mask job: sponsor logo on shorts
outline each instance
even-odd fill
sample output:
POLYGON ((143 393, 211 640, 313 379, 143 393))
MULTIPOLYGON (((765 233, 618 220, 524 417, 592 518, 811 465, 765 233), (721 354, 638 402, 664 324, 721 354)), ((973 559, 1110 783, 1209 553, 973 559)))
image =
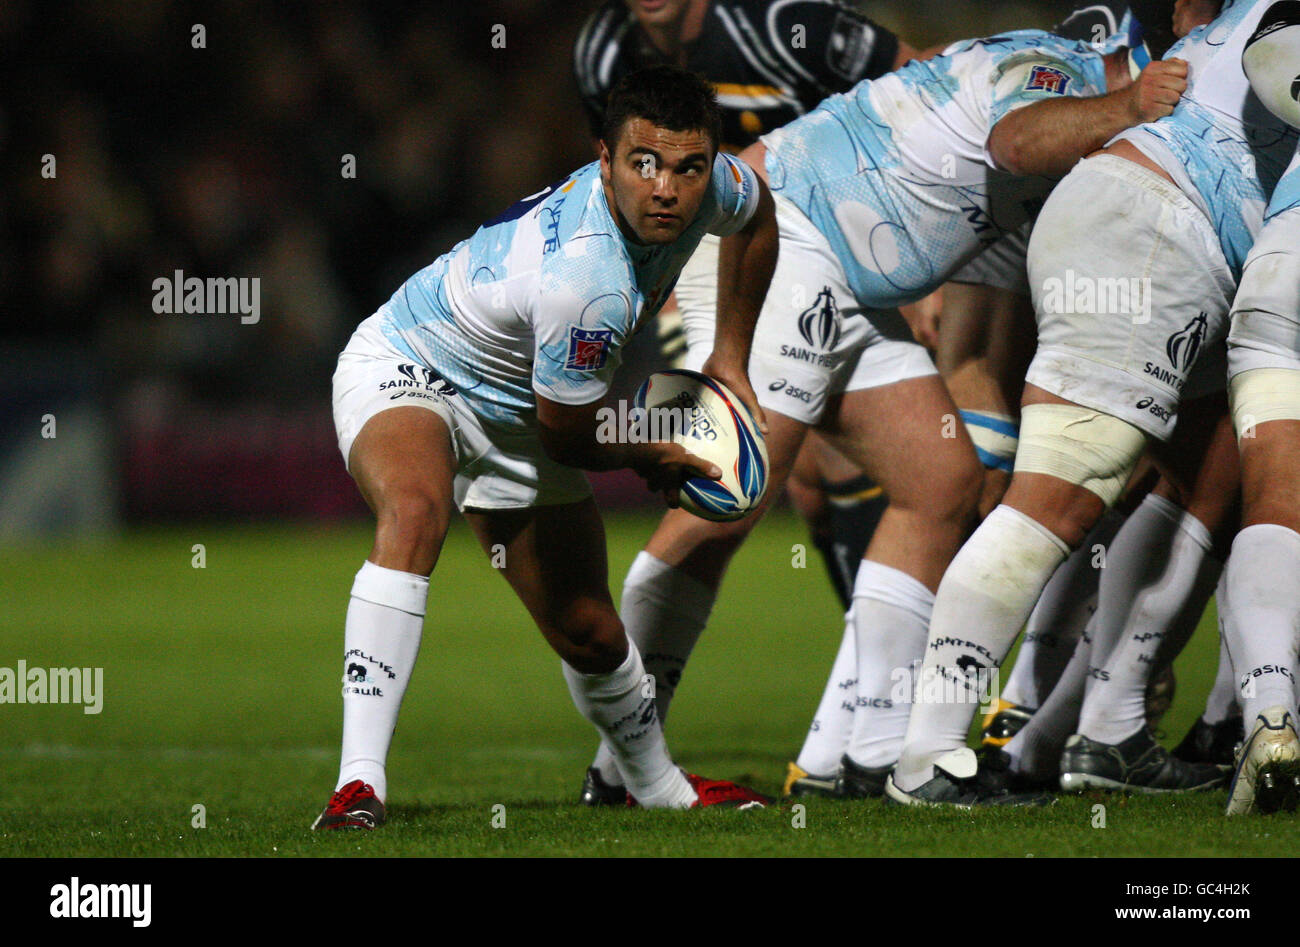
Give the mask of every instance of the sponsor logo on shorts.
POLYGON ((1153 398, 1148 396, 1143 398, 1136 403, 1135 407, 1140 410, 1145 410, 1167 423, 1172 419, 1172 411, 1156 402, 1153 398))
POLYGON ((781 392, 786 395, 802 402, 810 404, 812 399, 812 392, 789 383, 783 378, 769 384, 769 390, 775 392, 781 392))
POLYGON ((826 368, 834 368, 839 361, 835 356, 817 352, 813 350, 794 346, 782 345, 779 353, 784 357, 826 368))
POLYGON ((798 327, 801 335, 807 344, 823 351, 832 350, 840 337, 840 319, 833 293, 829 287, 825 287, 819 293, 815 302, 798 316, 798 327))
POLYGON ((1183 383, 1183 378, 1176 373, 1148 361, 1144 366, 1143 372, 1176 389, 1180 389, 1183 383))
POLYGON ((1166 351, 1171 365, 1178 371, 1186 372, 1193 366, 1207 333, 1208 314, 1202 311, 1181 330, 1170 335, 1166 343, 1166 351))
POLYGON ((382 382, 379 386, 379 391, 391 391, 390 401, 406 395, 425 397, 417 392, 426 391, 441 395, 457 395, 457 388, 436 372, 428 367, 407 363, 398 365, 398 372, 401 377, 382 382))
POLYGON ((565 370, 590 372, 600 370, 605 366, 613 338, 613 329, 586 329, 575 325, 570 327, 568 352, 565 364, 565 370))
POLYGON ((1032 68, 1030 75, 1024 87, 1026 91, 1043 91, 1058 94, 1065 94, 1071 81, 1071 77, 1059 69, 1049 66, 1037 65, 1032 68))

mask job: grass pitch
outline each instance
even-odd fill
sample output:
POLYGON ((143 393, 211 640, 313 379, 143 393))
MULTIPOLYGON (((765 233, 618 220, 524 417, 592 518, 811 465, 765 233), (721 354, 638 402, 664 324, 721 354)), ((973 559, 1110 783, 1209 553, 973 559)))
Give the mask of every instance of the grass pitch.
MULTIPOLYGON (((422 649, 390 756, 391 823, 379 832, 314 834, 307 829, 333 789, 341 724, 339 685, 343 616, 352 577, 370 547, 368 527, 338 529, 193 527, 137 534, 102 544, 0 550, 6 604, 0 616, 0 667, 103 667, 103 712, 88 716, 76 705, 0 704, 0 856, 546 856, 1124 856, 1293 855, 1300 840, 1300 819, 1286 816, 1224 820, 1224 793, 1174 798, 1072 797, 1044 811, 907 811, 878 802, 808 802, 805 810, 666 812, 582 809, 574 800, 596 739, 569 701, 557 661, 462 524, 455 525, 433 581, 422 649), (206 568, 194 568, 195 544, 203 544, 206 568)), ((839 641, 842 621, 820 563, 810 549, 806 568, 792 568, 793 545, 806 542, 799 522, 777 513, 741 552, 673 706, 667 733, 677 762, 708 776, 739 779, 775 795, 787 760, 798 750, 839 641)), ((1163 726, 1176 741, 1198 714, 1215 672, 1217 645, 1212 611, 1177 664, 1179 695, 1163 726)), ((655 521, 642 514, 607 517, 614 589, 655 521)))

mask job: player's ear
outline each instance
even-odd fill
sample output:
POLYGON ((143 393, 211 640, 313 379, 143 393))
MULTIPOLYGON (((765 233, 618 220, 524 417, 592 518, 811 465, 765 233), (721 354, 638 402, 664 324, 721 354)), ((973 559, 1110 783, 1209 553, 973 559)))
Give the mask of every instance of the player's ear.
POLYGON ((599 158, 600 162, 602 179, 605 183, 609 183, 611 175, 612 156, 604 140, 598 140, 599 158))

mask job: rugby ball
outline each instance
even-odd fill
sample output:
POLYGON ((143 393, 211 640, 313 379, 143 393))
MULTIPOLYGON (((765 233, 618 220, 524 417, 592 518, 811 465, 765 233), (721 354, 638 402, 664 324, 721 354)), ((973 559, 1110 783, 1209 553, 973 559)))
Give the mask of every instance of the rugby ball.
POLYGON ((726 522, 741 519, 761 503, 768 481, 769 462, 764 440, 750 412, 738 398, 720 382, 698 372, 676 369, 651 374, 638 389, 633 402, 650 433, 649 439, 674 441, 696 456, 716 464, 724 473, 719 481, 696 476, 685 480, 679 491, 680 507, 704 519, 726 522))

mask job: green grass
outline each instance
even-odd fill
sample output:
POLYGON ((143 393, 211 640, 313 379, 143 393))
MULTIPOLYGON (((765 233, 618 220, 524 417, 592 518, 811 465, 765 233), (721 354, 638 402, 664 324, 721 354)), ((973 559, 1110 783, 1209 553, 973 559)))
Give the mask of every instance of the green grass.
MULTIPOLYGON (((334 784, 340 727, 339 679, 343 613, 352 576, 369 548, 366 529, 192 527, 134 535, 102 544, 0 550, 6 602, 0 622, 0 665, 104 667, 104 710, 97 717, 67 705, 0 705, 0 856, 463 855, 975 855, 979 856, 1292 855, 1300 838, 1295 818, 1224 820, 1222 794, 1172 799, 1089 797, 1064 799, 1048 811, 907 812, 878 803, 808 803, 802 829, 788 808, 749 813, 589 811, 573 802, 595 735, 572 707, 555 658, 464 528, 455 527, 434 579, 422 651, 389 760, 392 823, 381 832, 316 835, 306 830, 334 784), (205 544, 206 569, 192 568, 193 544, 205 544), (205 806, 206 828, 191 826, 193 806, 205 806), (1092 828, 1096 804, 1106 806, 1106 828, 1092 828), (492 827, 496 805, 505 806, 505 827, 492 827)), ((778 514, 742 552, 673 708, 668 733, 675 758, 690 769, 777 792, 785 761, 797 751, 838 643, 842 621, 815 553, 804 570, 791 568, 791 546, 804 540, 798 522, 778 514)), ((1179 695, 1164 727, 1176 739, 1198 714, 1218 660, 1211 613, 1178 663, 1179 695)), ((612 574, 615 588, 653 523, 641 515, 608 519, 612 574)))

